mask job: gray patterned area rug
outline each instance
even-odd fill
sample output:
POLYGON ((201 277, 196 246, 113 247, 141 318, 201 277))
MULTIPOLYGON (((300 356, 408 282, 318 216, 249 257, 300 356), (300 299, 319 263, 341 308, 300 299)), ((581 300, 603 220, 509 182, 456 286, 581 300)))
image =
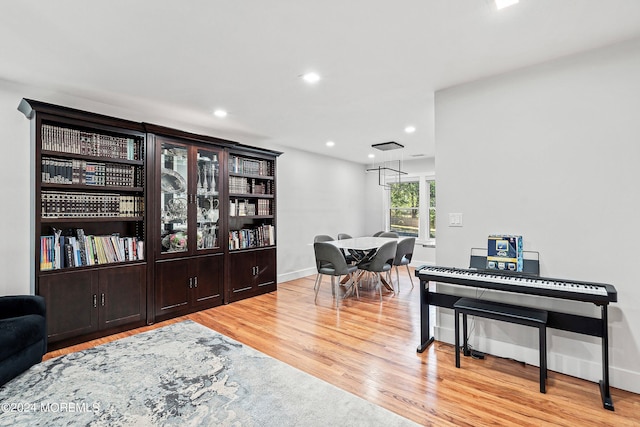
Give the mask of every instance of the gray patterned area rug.
POLYGON ((416 426, 410 421, 192 321, 184 321, 40 363, 0 388, 0 426, 171 426, 416 426))

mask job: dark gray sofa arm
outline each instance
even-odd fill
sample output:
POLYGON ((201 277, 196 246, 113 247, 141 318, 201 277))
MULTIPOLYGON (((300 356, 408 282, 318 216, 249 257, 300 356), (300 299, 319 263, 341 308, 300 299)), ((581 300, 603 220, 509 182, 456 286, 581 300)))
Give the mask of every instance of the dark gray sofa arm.
POLYGON ((0 297, 0 319, 4 319, 22 316, 30 314, 35 314, 45 316, 46 312, 46 307, 44 297, 33 295, 19 295, 17 296, 4 296, 0 297))

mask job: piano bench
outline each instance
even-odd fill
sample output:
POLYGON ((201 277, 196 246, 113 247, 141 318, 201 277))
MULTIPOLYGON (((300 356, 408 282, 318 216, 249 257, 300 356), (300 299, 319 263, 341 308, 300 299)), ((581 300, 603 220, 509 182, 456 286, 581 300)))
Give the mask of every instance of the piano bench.
POLYGON ((540 370, 540 392, 545 394, 546 390, 547 367, 546 346, 546 329, 548 312, 543 310, 489 301, 467 298, 461 298, 453 305, 455 312, 455 364, 458 369, 460 365, 459 320, 459 315, 463 314, 463 326, 464 348, 465 355, 468 351, 467 334, 467 315, 472 315, 477 317, 481 317, 538 328, 539 332, 540 370))

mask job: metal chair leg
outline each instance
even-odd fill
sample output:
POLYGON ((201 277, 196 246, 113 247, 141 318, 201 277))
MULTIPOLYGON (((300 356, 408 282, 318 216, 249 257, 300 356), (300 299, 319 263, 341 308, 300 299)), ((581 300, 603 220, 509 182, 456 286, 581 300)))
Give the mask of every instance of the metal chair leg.
POLYGON ((315 294, 314 303, 315 301, 316 303, 319 290, 320 285, 322 280, 322 275, 318 273, 317 277, 316 278, 316 283, 314 284, 315 294))
POLYGON ((356 280, 355 273, 350 273, 349 276, 349 280, 346 284, 350 284, 349 290, 353 288, 352 293, 354 289, 355 291, 356 296, 359 300, 359 295, 358 284, 356 280))
POLYGON ((399 275, 398 266, 395 266, 396 275, 397 279, 397 289, 399 293, 400 291, 400 282, 399 275))
POLYGON ((405 264, 406 268, 407 268, 408 274, 409 275, 412 287, 413 290, 414 287, 413 281, 409 266, 408 264, 405 264))
POLYGON ((314 288, 313 288, 315 291, 319 283, 319 281, 321 274, 319 273, 317 273, 314 284, 314 288))
POLYGON ((399 281, 398 283, 398 287, 397 291, 393 285, 392 276, 392 269, 390 269, 387 273, 387 275, 389 279, 389 283, 391 283, 392 290, 394 293, 395 294, 399 292, 399 281))
MULTIPOLYGON (((342 300, 353 294, 354 292, 359 300, 359 291, 355 273, 348 273, 345 277, 349 279, 343 284, 341 279, 340 281, 341 276, 339 276, 338 284, 342 284, 345 290, 344 294, 342 296, 342 300)), ((335 292, 339 292, 339 285, 338 286, 335 292)))

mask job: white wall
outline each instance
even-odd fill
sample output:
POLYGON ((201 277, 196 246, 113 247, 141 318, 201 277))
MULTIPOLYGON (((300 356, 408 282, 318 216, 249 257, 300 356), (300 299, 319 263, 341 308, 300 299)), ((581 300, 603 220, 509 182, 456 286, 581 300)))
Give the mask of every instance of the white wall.
POLYGON ((0 146, 2 150, 2 167, 0 167, 0 180, 3 200, 0 204, 0 218, 4 236, 3 243, 0 247, 0 270, 3 274, 0 283, 0 295, 33 293, 30 283, 31 241, 30 233, 31 215, 30 193, 31 188, 30 135, 30 122, 16 109, 22 97, 19 88, 0 79, 0 146))
MULTIPOLYGON (((271 148, 285 152, 278 160, 278 203, 277 207, 278 229, 278 281, 281 282, 311 275, 316 273, 312 245, 313 237, 318 234, 327 234, 337 238, 337 233, 346 233, 355 237, 370 235, 385 228, 385 218, 384 201, 388 194, 378 183, 378 173, 366 172, 367 166, 289 148, 276 146, 271 148)), ((402 167, 412 174, 430 175, 435 172, 433 158, 405 162, 402 167)), ((435 248, 416 245, 412 265, 435 264, 435 248)))
POLYGON ((364 235, 367 227, 366 220, 369 216, 369 204, 364 190, 366 176, 363 166, 355 163, 284 147, 273 147, 285 153, 278 158, 277 169, 277 198, 278 278, 279 282, 316 274, 312 242, 315 235, 327 234, 337 238, 337 233, 348 233, 355 237, 364 235))
MULTIPOLYGON (((436 94, 436 168, 438 183, 438 243, 435 256, 439 265, 468 267, 469 248, 486 246, 487 235, 493 233, 523 234, 525 250, 540 251, 541 275, 614 284, 620 301, 610 305, 609 314, 611 382, 613 386, 640 393, 640 289, 637 272, 640 235, 639 221, 640 141, 640 40, 595 51, 441 91, 436 94), (455 212, 463 213, 463 228, 447 227, 446 216, 455 212)), ((549 369, 596 381, 602 377, 600 339, 549 329, 549 369)), ((481 350, 538 364, 536 333, 533 329, 501 323, 478 321, 472 340, 481 350)), ((589 315, 599 315, 596 306, 546 299, 501 296, 501 298, 537 306, 589 315)), ((437 339, 453 342, 453 319, 449 310, 441 309, 437 339)))

